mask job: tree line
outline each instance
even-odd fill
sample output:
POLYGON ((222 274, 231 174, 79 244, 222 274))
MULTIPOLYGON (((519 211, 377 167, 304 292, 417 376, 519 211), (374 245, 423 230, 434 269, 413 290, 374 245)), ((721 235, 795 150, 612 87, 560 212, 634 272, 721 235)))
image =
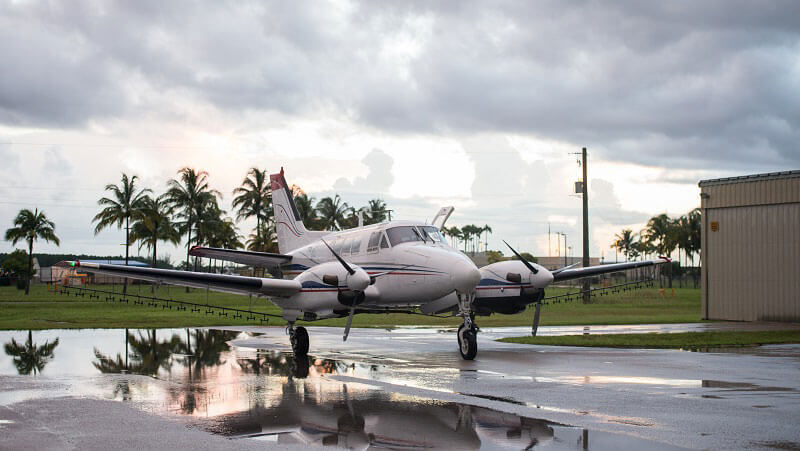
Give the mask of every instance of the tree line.
MULTIPOLYGON (((190 269, 189 251, 193 245, 235 249, 245 247, 251 251, 278 252, 268 171, 254 167, 249 169, 241 184, 232 191, 235 219, 219 206, 223 194, 209 187, 209 172, 185 167, 178 171, 177 177, 169 180, 165 192, 156 195, 152 189, 139 187, 137 175, 122 174, 119 184, 105 185, 106 196, 97 201, 102 210, 93 218, 95 236, 105 229, 114 227, 125 230, 125 263, 130 261, 130 246, 137 242, 139 251, 146 249, 154 268, 158 266, 157 245, 162 242, 178 245, 185 237, 186 241, 186 270, 190 269), (256 218, 256 226, 246 239, 239 232, 237 221, 256 218)), ((391 213, 384 201, 378 198, 370 200, 366 206, 356 208, 343 201, 339 194, 316 201, 294 184, 292 190, 299 213, 307 228, 311 230, 340 230, 358 226, 360 217, 364 225, 385 221, 391 213)), ((26 278, 25 290, 27 295, 32 271, 33 243, 39 239, 59 245, 61 240, 55 235, 55 225, 42 211, 23 209, 16 216, 13 227, 6 230, 5 239, 15 245, 21 241, 27 243, 27 271, 16 271, 26 278)))
MULTIPOLYGON (((646 259, 655 256, 668 256, 677 250, 678 254, 677 268, 684 267, 694 268, 695 256, 700 256, 701 244, 701 213, 698 207, 689 212, 676 218, 671 218, 666 214, 662 214, 652 217, 641 231, 637 233, 630 229, 623 229, 620 233, 615 235, 615 240, 610 247, 625 256, 626 260, 646 259)), ((672 271, 669 271, 669 282, 671 288, 672 280, 672 271)), ((693 271, 696 286, 697 282, 695 271, 693 271)))
MULTIPOLYGON (((235 219, 219 206, 223 194, 209 187, 208 172, 185 167, 178 171, 177 177, 167 182, 167 191, 157 196, 148 188, 139 189, 136 185, 137 177, 123 174, 119 185, 109 184, 105 189, 112 194, 97 201, 104 208, 95 217, 95 234, 108 227, 115 226, 126 231, 126 263, 129 259, 128 248, 132 243, 139 243, 139 251, 144 247, 152 257, 153 266, 157 265, 157 247, 159 242, 178 244, 186 238, 186 270, 190 267, 189 251, 193 245, 235 249, 245 247, 251 251, 278 252, 269 176, 266 170, 254 167, 249 169, 241 184, 232 191, 235 219), (239 232, 236 222, 255 217, 256 226, 246 239, 239 232)), ((367 206, 357 209, 344 202, 338 194, 315 201, 295 185, 292 189, 300 216, 310 230, 338 230, 358 226, 360 211, 365 225, 384 221, 390 212, 382 199, 371 199, 367 206)))
POLYGON ((651 256, 667 256, 678 250, 678 262, 683 261, 688 264, 682 266, 694 266, 694 259, 700 252, 701 216, 700 209, 696 208, 678 218, 670 218, 666 213, 652 217, 640 232, 635 233, 630 229, 623 229, 620 233, 615 235, 615 240, 610 247, 621 253, 629 260, 634 260, 638 258, 647 258, 651 256))
POLYGON ((460 228, 456 226, 442 228, 442 233, 446 236, 450 237, 452 246, 458 249, 459 243, 463 244, 464 252, 472 252, 470 253, 480 252, 480 241, 481 235, 485 236, 483 242, 485 245, 488 241, 488 234, 492 233, 492 229, 489 225, 479 226, 473 224, 469 224, 460 228))

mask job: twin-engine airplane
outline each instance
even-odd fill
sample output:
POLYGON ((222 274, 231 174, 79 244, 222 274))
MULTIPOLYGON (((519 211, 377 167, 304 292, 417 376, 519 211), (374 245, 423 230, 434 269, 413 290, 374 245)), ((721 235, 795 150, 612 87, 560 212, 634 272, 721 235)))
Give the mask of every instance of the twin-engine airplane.
POLYGON ((452 212, 452 207, 442 208, 431 224, 411 221, 392 221, 335 232, 307 230, 302 222, 282 170, 270 176, 279 254, 200 247, 191 248, 191 255, 268 268, 276 278, 267 278, 75 262, 84 271, 218 291, 269 297, 281 310, 286 321, 293 351, 298 355, 306 355, 310 345, 306 328, 294 325, 297 320, 310 321, 327 318, 348 317, 343 338, 348 336, 353 316, 360 313, 396 313, 451 314, 464 318, 457 334, 460 352, 464 359, 474 359, 477 351, 475 315, 514 314, 523 311, 528 304, 536 303, 536 321, 546 287, 552 283, 663 263, 664 259, 580 268, 567 267, 552 271, 521 258, 513 248, 509 247, 520 260, 501 261, 479 268, 464 254, 448 245, 440 230, 452 212))

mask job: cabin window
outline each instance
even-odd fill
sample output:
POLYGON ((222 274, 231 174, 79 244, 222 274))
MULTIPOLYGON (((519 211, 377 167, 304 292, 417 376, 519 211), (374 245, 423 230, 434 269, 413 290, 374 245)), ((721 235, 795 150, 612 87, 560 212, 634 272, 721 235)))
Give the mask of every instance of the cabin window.
POLYGON ((350 253, 350 248, 352 244, 353 239, 352 238, 348 238, 343 240, 343 244, 341 246, 341 251, 339 252, 341 255, 345 255, 350 253))
POLYGON ((331 246, 330 247, 334 252, 339 253, 341 249, 342 240, 338 238, 337 238, 333 240, 334 241, 327 243, 331 246))
POLYGON ((353 239, 352 237, 352 242, 350 247, 350 251, 351 255, 354 254, 358 254, 360 250, 361 245, 361 241, 360 237, 354 237, 353 239))
POLYGON ((381 237, 381 242, 380 247, 383 248, 388 248, 390 247, 386 236, 387 235, 381 234, 382 238, 381 237))
POLYGON ((392 247, 406 242, 421 241, 421 238, 418 232, 411 226, 400 226, 387 229, 386 232, 392 247))
POLYGON ((367 248, 367 252, 374 252, 378 250, 379 245, 382 234, 379 230, 371 234, 369 239, 367 248))
POLYGON ((447 243, 444 238, 440 231, 436 227, 432 226, 420 226, 419 228, 423 234, 424 237, 435 242, 447 243))

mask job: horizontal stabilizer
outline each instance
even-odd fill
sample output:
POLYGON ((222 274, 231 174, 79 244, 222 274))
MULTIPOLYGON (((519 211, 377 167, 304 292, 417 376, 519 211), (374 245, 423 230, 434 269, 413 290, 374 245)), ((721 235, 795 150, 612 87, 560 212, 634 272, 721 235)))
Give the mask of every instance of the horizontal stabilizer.
POLYGON ((219 274, 163 269, 146 268, 118 265, 113 265, 89 263, 82 263, 78 261, 70 265, 87 272, 141 280, 145 280, 157 283, 185 286, 238 294, 251 294, 281 297, 289 297, 300 291, 300 283, 293 280, 276 279, 219 274))
POLYGON ((291 261, 293 256, 281 254, 251 251, 214 248, 195 246, 190 249, 189 254, 193 256, 220 260, 238 263, 252 266, 272 268, 291 261))

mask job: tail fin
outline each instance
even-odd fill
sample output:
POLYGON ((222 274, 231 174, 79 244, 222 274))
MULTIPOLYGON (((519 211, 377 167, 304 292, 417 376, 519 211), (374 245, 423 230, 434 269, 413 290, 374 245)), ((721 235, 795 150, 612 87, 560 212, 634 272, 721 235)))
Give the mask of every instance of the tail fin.
POLYGON ((285 254, 291 251, 307 244, 317 238, 316 233, 307 231, 302 221, 298 210, 293 199, 293 196, 285 179, 283 168, 281 168, 281 172, 277 174, 271 174, 270 177, 275 223, 279 252, 285 254))

